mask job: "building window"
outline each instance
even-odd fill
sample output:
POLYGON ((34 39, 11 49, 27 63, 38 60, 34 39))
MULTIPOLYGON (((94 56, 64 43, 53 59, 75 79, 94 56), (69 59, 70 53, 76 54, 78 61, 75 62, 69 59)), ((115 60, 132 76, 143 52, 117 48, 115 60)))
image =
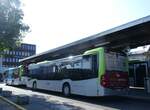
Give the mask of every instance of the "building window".
POLYGON ((17 52, 13 51, 13 55, 16 55, 16 53, 17 52))
POLYGON ((22 49, 24 49, 24 45, 22 45, 22 49))
POLYGON ((27 55, 30 56, 30 53, 28 51, 27 55))
POLYGON ((12 62, 12 58, 9 58, 9 62, 12 62))
POLYGON ((29 46, 29 50, 32 50, 32 46, 30 44, 29 46))
POLYGON ((5 58, 3 58, 3 62, 5 62, 5 58))
POLYGON ((22 56, 24 56, 24 52, 22 52, 22 56))
POLYGON ((29 50, 29 45, 27 45, 27 49, 29 50))
POLYGON ((18 59, 16 57, 16 62, 18 62, 18 59))
POLYGON ((9 51, 7 49, 6 53, 9 54, 9 51))
POLYGON ((8 58, 8 62, 10 62, 10 58, 8 58))
POLYGON ((27 45, 25 45, 25 49, 27 50, 27 45))
POLYGON ((24 56, 24 52, 22 52, 22 56, 24 56))
POLYGON ((18 51, 16 51, 16 55, 18 55, 18 51))
POLYGON ((27 52, 25 52, 25 56, 27 56, 27 52))
POLYGON ((28 51, 30 47, 29 46, 28 44, 27 47, 28 51))
POLYGON ((15 62, 13 57, 12 59, 11 57, 11 61, 14 62, 15 62))
POLYGON ((24 49, 26 49, 25 45, 24 44, 24 49))
POLYGON ((12 51, 10 51, 9 54, 12 55, 12 51))
POLYGON ((19 50, 19 55, 21 55, 21 52, 19 50))
POLYGON ((10 62, 13 62, 13 58, 10 58, 10 62))
POLYGON ((33 49, 31 44, 30 46, 30 50, 32 50, 33 49))
POLYGON ((33 46, 33 50, 35 50, 35 46, 33 46))
POLYGON ((15 58, 13 58, 13 62, 15 62, 15 58))
POLYGON ((19 51, 17 51, 17 55, 19 56, 19 51))

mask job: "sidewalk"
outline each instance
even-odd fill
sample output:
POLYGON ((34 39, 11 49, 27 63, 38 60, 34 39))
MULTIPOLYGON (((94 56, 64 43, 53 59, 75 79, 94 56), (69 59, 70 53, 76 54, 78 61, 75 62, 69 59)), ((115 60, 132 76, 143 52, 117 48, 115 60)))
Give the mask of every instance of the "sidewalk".
MULTIPOLYGON (((64 98, 51 95, 41 93, 34 91, 22 89, 14 87, 8 86, 6 86, 2 84, 1 87, 2 85, 3 90, 11 90, 12 92, 12 96, 7 98, 9 99, 8 100, 12 101, 12 102, 16 103, 16 97, 24 94, 25 95, 29 96, 30 101, 29 104, 25 105, 19 105, 25 109, 7 109, 10 110, 85 110, 89 108, 91 110, 92 110, 93 107, 90 108, 90 106, 87 107, 86 105, 84 108, 82 104, 78 104, 71 102, 70 103, 70 99, 72 101, 71 99, 64 98), (80 107, 81 105, 82 105, 82 106, 82 107, 80 107)), ((95 110, 99 110, 98 109, 95 109, 95 110)), ((99 109, 100 110, 101 110, 103 109, 99 109)), ((4 108, 3 110, 5 110, 4 108)), ((1 110, 1 107, 0 109, 1 110)))
POLYGON ((17 102, 14 100, 15 96, 14 95, 10 95, 10 97, 8 93, 11 93, 8 91, 4 91, 2 86, 1 84, 0 93, 0 110, 27 110, 25 109, 21 106, 15 103, 17 102))

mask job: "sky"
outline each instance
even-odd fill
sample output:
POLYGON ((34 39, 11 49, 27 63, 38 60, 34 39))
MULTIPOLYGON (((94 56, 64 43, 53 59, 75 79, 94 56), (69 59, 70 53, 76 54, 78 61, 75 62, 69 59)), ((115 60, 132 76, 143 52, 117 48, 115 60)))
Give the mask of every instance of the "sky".
POLYGON ((24 22, 28 24, 30 27, 31 32, 27 34, 25 38, 23 40, 24 43, 29 43, 36 44, 37 48, 37 53, 39 53, 58 47, 72 42, 101 32, 106 30, 120 25, 137 19, 143 17, 150 15, 150 0, 23 0, 24 22))

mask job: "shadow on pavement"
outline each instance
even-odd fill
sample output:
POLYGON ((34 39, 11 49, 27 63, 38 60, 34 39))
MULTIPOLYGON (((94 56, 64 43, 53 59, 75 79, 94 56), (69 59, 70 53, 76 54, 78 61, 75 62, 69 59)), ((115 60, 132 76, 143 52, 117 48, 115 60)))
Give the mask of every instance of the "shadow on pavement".
MULTIPOLYGON (((73 96, 69 97, 69 99, 73 99, 74 100, 86 102, 92 104, 96 105, 94 106, 101 105, 99 106, 109 107, 113 109, 124 110, 150 110, 150 101, 148 100, 143 100, 130 98, 118 96, 97 97, 88 97, 75 95, 71 95, 73 96)), ((44 93, 48 94, 51 94, 56 96, 65 97, 60 93, 54 92, 42 90, 37 90, 35 91, 44 93)))
POLYGON ((27 110, 85 110, 85 109, 78 106, 72 105, 71 104, 64 102, 66 103, 56 100, 50 98, 52 97, 48 96, 47 97, 40 95, 33 95, 31 96, 30 97, 30 102, 29 104, 24 106, 27 110))

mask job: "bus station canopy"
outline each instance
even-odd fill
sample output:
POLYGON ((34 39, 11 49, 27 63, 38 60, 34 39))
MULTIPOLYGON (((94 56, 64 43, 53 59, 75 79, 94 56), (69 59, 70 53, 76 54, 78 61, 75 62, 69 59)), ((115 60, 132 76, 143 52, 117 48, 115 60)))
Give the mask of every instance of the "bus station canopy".
POLYGON ((82 39, 71 43, 60 47, 49 50, 45 52, 28 57, 20 60, 20 63, 23 64, 27 64, 34 63, 46 60, 51 60, 66 57, 74 55, 81 54, 85 51, 90 49, 103 46, 104 47, 114 50, 123 50, 128 48, 131 49, 136 47, 150 44, 150 16, 145 16, 147 17, 141 18, 139 19, 122 25, 105 31, 82 39))

